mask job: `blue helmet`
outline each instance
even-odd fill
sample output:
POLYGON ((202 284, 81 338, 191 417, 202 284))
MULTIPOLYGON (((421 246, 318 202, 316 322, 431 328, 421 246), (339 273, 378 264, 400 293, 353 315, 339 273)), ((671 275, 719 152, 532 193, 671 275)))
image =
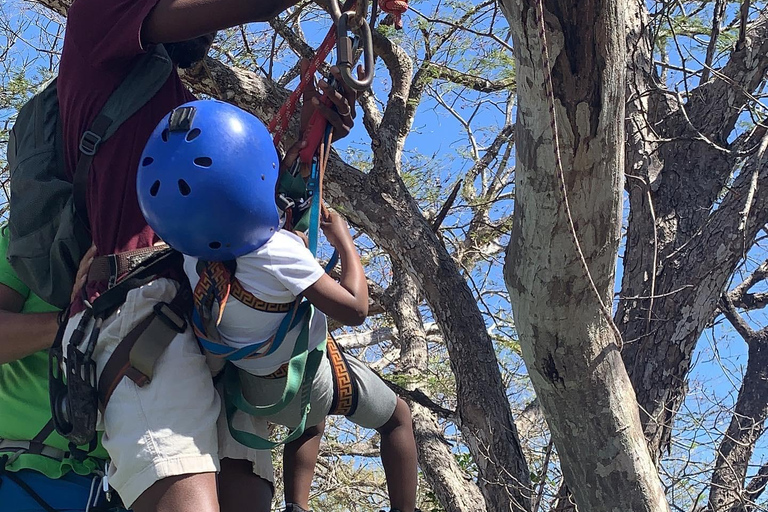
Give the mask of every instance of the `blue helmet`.
POLYGON ((224 261, 236 258, 252 251, 265 244, 278 228, 279 216, 275 200, 275 193, 279 163, 277 153, 267 129, 258 118, 234 106, 220 101, 206 100, 186 103, 165 116, 151 135, 142 154, 137 176, 137 189, 140 208, 151 228, 169 245, 184 254, 205 260, 224 261))

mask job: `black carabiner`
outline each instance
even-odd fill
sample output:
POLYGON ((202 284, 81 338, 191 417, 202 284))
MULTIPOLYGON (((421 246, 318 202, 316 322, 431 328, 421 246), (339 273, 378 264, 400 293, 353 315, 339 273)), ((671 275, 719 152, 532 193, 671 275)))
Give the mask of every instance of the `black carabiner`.
POLYGON ((354 58, 352 41, 349 35, 349 24, 350 12, 343 12, 336 23, 337 31, 337 66, 344 84, 358 92, 368 89, 372 84, 374 73, 374 59, 371 29, 367 21, 362 18, 359 29, 359 36, 363 44, 364 74, 360 79, 354 77, 353 69, 358 60, 354 58))

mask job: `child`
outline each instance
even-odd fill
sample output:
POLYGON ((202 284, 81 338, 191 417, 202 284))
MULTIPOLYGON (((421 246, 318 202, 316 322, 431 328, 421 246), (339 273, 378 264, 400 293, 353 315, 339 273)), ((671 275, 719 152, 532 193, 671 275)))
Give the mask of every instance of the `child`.
MULTIPOLYGON (((277 347, 271 345, 290 305, 301 295, 316 308, 308 326, 309 352, 327 340, 327 315, 346 325, 361 325, 368 312, 368 293, 364 272, 347 225, 337 213, 329 213, 320 223, 328 242, 338 251, 342 269, 339 283, 326 274, 298 235, 280 228, 280 217, 275 201, 279 159, 266 129, 257 118, 231 105, 215 101, 195 101, 176 109, 161 122, 146 145, 137 181, 139 203, 149 224, 165 241, 185 255, 185 269, 194 290, 200 281, 201 261, 235 261, 233 285, 240 293, 232 293, 218 314, 217 333, 223 345, 237 349, 261 343, 270 349, 251 357, 232 361, 239 369, 243 396, 255 407, 278 402, 286 386, 285 370, 303 327, 303 321, 289 329, 277 347)), ((356 424, 377 430, 381 435, 381 452, 393 512, 414 512, 417 477, 416 451, 409 408, 368 367, 351 357, 347 367, 359 390, 356 409, 347 416, 356 424)), ((328 357, 323 357, 312 382, 311 403, 304 434, 284 447, 284 476, 287 512, 307 511, 309 492, 325 421, 333 401, 333 373, 328 357)), ((294 429, 302 419, 300 392, 286 407, 265 419, 294 429)), ((296 145, 283 160, 283 168, 290 167, 299 152, 296 145)))

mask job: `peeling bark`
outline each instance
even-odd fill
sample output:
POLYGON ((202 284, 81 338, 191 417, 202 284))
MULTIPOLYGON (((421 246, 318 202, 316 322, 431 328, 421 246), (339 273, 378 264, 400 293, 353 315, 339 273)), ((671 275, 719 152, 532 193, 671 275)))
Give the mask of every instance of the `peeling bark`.
POLYGON ((714 206, 737 165, 737 157, 726 142, 751 91, 761 83, 768 68, 768 14, 763 13, 747 32, 745 43, 732 53, 729 61, 712 79, 694 90, 685 106, 660 88, 653 73, 646 29, 647 13, 643 2, 632 2, 629 37, 636 41, 629 59, 627 182, 629 214, 621 297, 615 319, 626 343, 622 354, 634 387, 651 453, 657 461, 669 447, 673 420, 686 394, 692 354, 702 332, 715 313, 718 300, 730 276, 754 242, 757 231, 768 221, 766 194, 750 194, 753 172, 758 172, 757 190, 764 190, 768 183, 754 156, 747 160, 746 168, 715 211, 714 206))
POLYGON ((768 417, 768 327, 756 333, 752 330, 744 319, 740 317, 729 296, 725 294, 721 303, 725 315, 749 346, 747 365, 739 392, 734 413, 719 447, 712 477, 707 511, 712 512, 738 512, 744 509, 750 509, 751 495, 744 487, 749 462, 755 450, 755 444, 765 431, 765 422, 768 417))

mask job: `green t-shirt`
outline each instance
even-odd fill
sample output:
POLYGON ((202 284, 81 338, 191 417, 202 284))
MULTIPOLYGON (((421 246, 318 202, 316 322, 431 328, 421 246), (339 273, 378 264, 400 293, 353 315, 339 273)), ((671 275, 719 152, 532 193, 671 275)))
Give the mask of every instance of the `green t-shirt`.
MULTIPOLYGON (((36 436, 51 418, 48 388, 48 352, 44 350, 28 356, 20 360, 0 365, 0 439, 29 441, 36 436)), ((108 455, 101 445, 99 437, 98 448, 82 462, 71 459, 59 461, 39 455, 23 454, 6 467, 8 471, 17 471, 23 469, 37 470, 50 478, 59 478, 70 471, 83 475, 91 474, 97 469, 101 469, 108 455)), ((6 285, 25 297, 22 313, 38 313, 59 311, 33 293, 20 280, 7 261, 8 235, 4 225, 0 230, 0 284, 6 285)), ((47 437, 44 444, 68 452, 68 441, 55 432, 47 437)))

